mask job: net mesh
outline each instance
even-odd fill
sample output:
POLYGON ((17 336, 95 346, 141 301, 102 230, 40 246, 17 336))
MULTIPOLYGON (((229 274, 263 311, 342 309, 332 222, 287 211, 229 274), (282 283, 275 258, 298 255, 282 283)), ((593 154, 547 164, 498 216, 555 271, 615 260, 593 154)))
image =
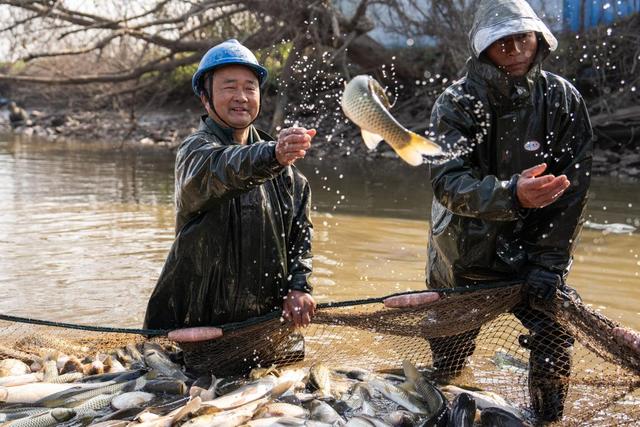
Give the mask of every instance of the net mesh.
MULTIPOLYGON (((547 398, 543 405, 531 393, 541 392, 543 396, 562 396, 564 411, 559 425, 635 425, 640 419, 640 353, 638 345, 615 334, 616 324, 582 304, 575 295, 558 293, 553 301, 536 305, 534 301, 527 301, 521 285, 441 293, 441 299, 424 306, 401 309, 385 307, 381 300, 322 305, 311 326, 296 332, 277 315, 227 328, 223 337, 216 340, 181 344, 185 365, 194 373, 221 376, 242 374, 255 367, 292 364, 307 366, 320 362, 329 367, 347 367, 390 372, 400 371, 402 360, 408 360, 427 372, 434 381, 495 392, 527 415, 552 410, 555 402, 547 398)), ((81 357, 89 354, 108 353, 120 347, 144 342, 144 336, 120 333, 102 333, 6 322, 0 322, 0 359, 15 358, 34 363, 46 352, 58 350, 81 357)), ((159 344, 172 345, 166 338, 154 338, 159 344)))

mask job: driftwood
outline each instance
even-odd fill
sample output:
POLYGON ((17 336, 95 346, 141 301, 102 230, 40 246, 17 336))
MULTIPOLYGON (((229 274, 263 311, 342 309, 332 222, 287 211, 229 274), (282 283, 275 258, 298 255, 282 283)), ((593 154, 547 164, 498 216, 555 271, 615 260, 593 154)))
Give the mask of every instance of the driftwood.
POLYGON ((608 113, 603 113, 592 116, 591 120, 593 127, 603 127, 615 125, 630 126, 640 126, 640 106, 633 106, 624 108, 608 113))
POLYGON ((603 113, 593 116, 591 119, 594 132, 597 138, 597 147, 603 149, 609 149, 632 148, 640 146, 640 106, 631 106, 633 107, 622 108, 609 113, 603 113))

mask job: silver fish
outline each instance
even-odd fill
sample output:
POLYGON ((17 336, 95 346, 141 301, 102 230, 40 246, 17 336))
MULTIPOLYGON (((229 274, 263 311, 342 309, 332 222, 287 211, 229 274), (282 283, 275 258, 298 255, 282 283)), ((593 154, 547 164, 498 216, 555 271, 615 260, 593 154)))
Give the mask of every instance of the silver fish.
POLYGON ((182 371, 180 366, 172 362, 160 345, 153 343, 144 343, 144 359, 147 365, 162 375, 165 376, 183 381, 188 381, 189 379, 182 371))
POLYGON ((113 394, 99 394, 80 403, 73 408, 77 410, 80 409, 85 409, 100 410, 105 408, 109 406, 112 400, 116 396, 113 394))
POLYGON ((269 394, 278 384, 278 379, 269 375, 258 380, 244 385, 232 392, 209 401, 203 402, 204 406, 214 407, 223 410, 225 410, 239 407, 255 401, 269 394))
POLYGON ((523 415, 521 411, 510 404, 502 397, 494 393, 485 391, 472 391, 451 385, 447 385, 440 388, 443 392, 458 395, 462 393, 466 393, 475 399, 477 408, 483 410, 490 407, 496 407, 510 413, 520 419, 523 419, 523 415))
POLYGON ((45 398, 38 402, 37 403, 43 406, 56 407, 68 407, 101 394, 111 394, 126 391, 135 391, 141 389, 147 381, 145 377, 140 377, 137 379, 122 383, 113 384, 105 383, 106 385, 100 387, 100 383, 96 383, 82 384, 85 385, 99 386, 86 391, 74 392, 72 394, 45 398))
POLYGON ((154 399, 155 395, 151 393, 137 391, 120 394, 114 397, 110 402, 112 407, 117 410, 138 407, 140 407, 154 399))
POLYGON ((309 411, 297 405, 281 402, 271 402, 264 405, 257 410, 253 417, 254 419, 261 418, 281 417, 302 418, 307 418, 309 415, 309 411))
MULTIPOLYGON (((71 390, 81 391, 96 388, 96 384, 60 384, 38 383, 32 383, 11 387, 0 387, 0 402, 11 403, 19 403, 32 404, 37 402, 42 399, 60 392, 65 392, 71 390)), ((43 405, 38 404, 38 406, 47 406, 43 405)))
POLYGON ((0 386, 6 387, 10 387, 38 382, 43 381, 43 374, 39 372, 37 373, 31 373, 1 377, 0 378, 0 386))
POLYGON ((285 416, 281 416, 279 417, 274 417, 253 419, 249 421, 242 425, 242 427, 280 427, 299 426, 303 426, 307 425, 305 419, 293 417, 285 416))
POLYGON ((309 374, 309 378, 311 382, 321 394, 328 397, 331 396, 331 377, 329 369, 321 363, 317 363, 310 367, 309 374))
MULTIPOLYGON (((218 412, 210 413, 193 418, 181 425, 187 427, 203 427, 207 426, 228 427, 234 427, 243 424, 252 418, 257 408, 267 402, 267 398, 256 400, 230 410, 225 410, 218 412)), ((212 407, 205 406, 203 402, 202 408, 209 411, 212 407)))
POLYGON ((366 380, 372 387, 382 394, 388 399, 407 409, 412 412, 420 414, 428 414, 429 410, 426 405, 414 395, 405 389, 397 386, 385 380, 374 375, 369 375, 366 380))
POLYGON ((71 383, 81 379, 84 377, 84 374, 80 372, 70 372, 70 373, 59 375, 54 378, 53 378, 48 382, 55 384, 71 383))
POLYGON ((417 367, 407 360, 403 360, 403 367, 407 381, 411 386, 427 404, 428 411, 430 416, 434 416, 441 415, 446 410, 447 404, 446 398, 444 396, 434 385, 428 382, 422 374, 418 371, 417 367))
POLYGON ((110 355, 103 361, 105 372, 115 373, 119 373, 124 372, 127 370, 125 368, 117 358, 110 355))
POLYGON ((28 417, 45 413, 51 411, 51 408, 25 407, 19 407, 21 408, 3 409, 0 413, 0 423, 16 420, 28 417))
POLYGON ((144 357, 140 352, 138 348, 135 344, 130 344, 126 345, 125 350, 126 354, 135 362, 144 362, 144 357))
POLYGON ((373 149, 384 139, 404 161, 414 166, 423 164, 423 156, 436 156, 442 154, 442 150, 436 143, 405 128, 389 113, 390 103, 381 85, 372 77, 365 75, 360 75, 353 78, 345 87, 341 101, 341 105, 345 115, 361 129, 362 138, 369 149, 373 149))
POLYGON ((68 408, 55 408, 45 413, 28 417, 11 422, 11 427, 47 427, 54 426, 60 423, 68 421, 76 415, 75 410, 68 408))
POLYGON ((343 418, 340 415, 335 409, 325 402, 318 400, 314 400, 309 403, 310 413, 310 418, 313 420, 319 421, 331 424, 344 422, 343 418))
POLYGON ((27 364, 20 360, 16 359, 5 359, 0 361, 0 377, 14 376, 18 375, 22 375, 31 373, 31 369, 27 364))

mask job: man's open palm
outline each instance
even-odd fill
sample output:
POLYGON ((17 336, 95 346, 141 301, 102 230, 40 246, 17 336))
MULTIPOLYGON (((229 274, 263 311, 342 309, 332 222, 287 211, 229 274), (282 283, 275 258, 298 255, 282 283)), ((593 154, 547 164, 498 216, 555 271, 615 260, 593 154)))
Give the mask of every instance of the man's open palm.
POLYGON ((557 177, 551 174, 541 175, 547 168, 547 164, 543 163, 523 171, 517 182, 517 196, 521 205, 526 208, 542 208, 549 205, 559 198, 570 185, 570 182, 564 174, 557 177))

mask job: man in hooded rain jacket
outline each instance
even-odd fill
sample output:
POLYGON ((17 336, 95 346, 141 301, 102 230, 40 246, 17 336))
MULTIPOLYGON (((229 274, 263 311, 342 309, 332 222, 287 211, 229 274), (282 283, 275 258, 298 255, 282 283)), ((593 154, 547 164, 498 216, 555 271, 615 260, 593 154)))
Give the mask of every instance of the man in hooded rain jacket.
POLYGON ((297 127, 282 129, 276 141, 252 125, 260 110, 260 89, 267 77, 267 70, 259 64, 252 52, 232 38, 212 48, 203 57, 193 78, 193 89, 208 113, 201 118, 199 129, 181 144, 177 153, 175 168, 176 237, 158 281, 148 303, 144 328, 169 329, 216 325, 243 320, 281 309, 285 318, 297 326, 308 326, 315 309, 310 287, 312 225, 310 219, 310 191, 308 181, 292 164, 304 156, 316 131, 297 127))
MULTIPOLYGON (((438 99, 432 110, 432 130, 444 147, 466 147, 466 154, 431 168, 431 178, 434 194, 428 254, 427 279, 429 288, 461 287, 515 281, 527 284, 528 296, 513 312, 531 333, 520 337, 520 344, 530 350, 529 389, 534 412, 543 421, 555 421, 562 417, 571 365, 572 337, 550 317, 530 307, 532 299, 543 304, 558 288, 568 291, 565 280, 569 271, 590 183, 592 132, 585 103, 576 89, 562 77, 541 70, 541 63, 557 46, 557 40, 524 0, 488 0, 480 3, 470 35, 472 57, 467 61, 467 75, 449 87, 438 99)), ((430 339, 435 366, 445 377, 458 374, 473 351, 478 330, 472 330, 453 337, 430 339)))

